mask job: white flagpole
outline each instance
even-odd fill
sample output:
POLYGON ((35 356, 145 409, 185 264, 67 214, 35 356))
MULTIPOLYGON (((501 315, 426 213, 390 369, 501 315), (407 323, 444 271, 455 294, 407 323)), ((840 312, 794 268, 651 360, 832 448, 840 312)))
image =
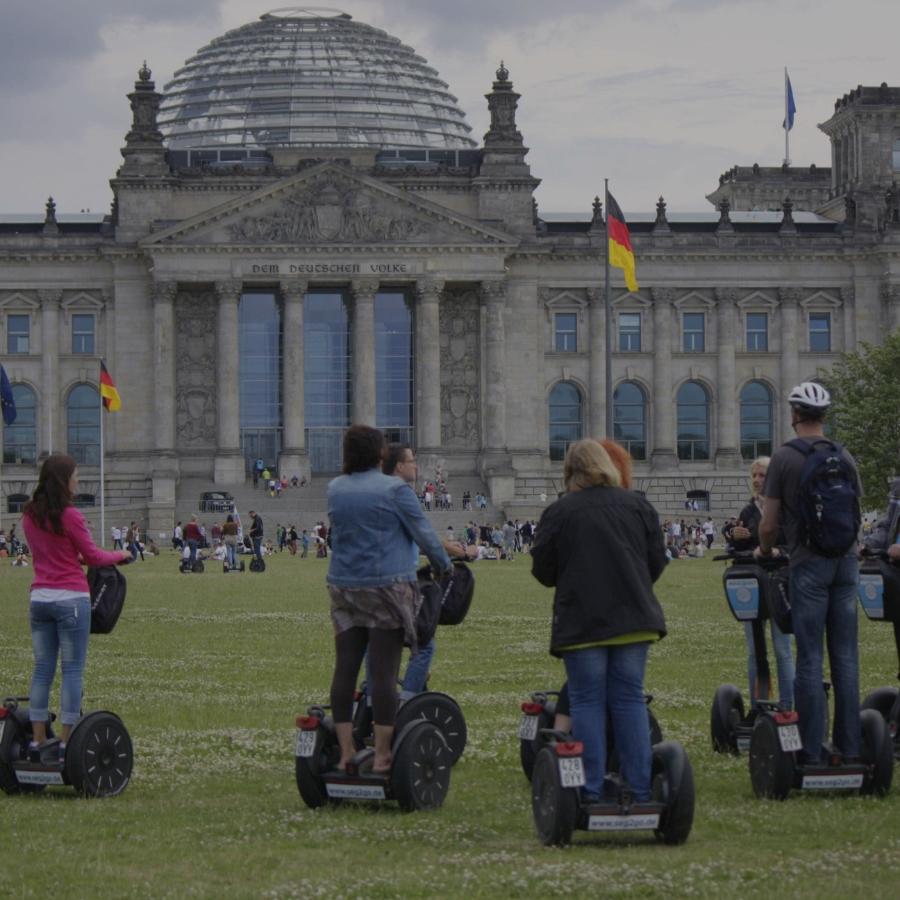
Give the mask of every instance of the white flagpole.
POLYGON ((105 484, 104 461, 105 454, 104 441, 104 414, 105 410, 102 393, 102 384, 101 382, 100 399, 100 515, 101 513, 100 526, 101 531, 99 543, 101 547, 106 547, 105 508, 105 484))
POLYGON ((785 81, 784 82, 784 111, 785 149, 785 157, 784 161, 785 165, 790 165, 789 141, 790 126, 789 119, 789 78, 786 66, 784 72, 785 81))

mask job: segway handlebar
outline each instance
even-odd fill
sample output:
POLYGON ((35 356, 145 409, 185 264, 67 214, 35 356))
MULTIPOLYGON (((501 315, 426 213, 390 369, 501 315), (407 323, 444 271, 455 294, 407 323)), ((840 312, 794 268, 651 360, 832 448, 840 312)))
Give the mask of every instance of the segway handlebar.
POLYGON ((865 547, 861 549, 861 559, 878 559, 896 565, 900 565, 900 561, 891 559, 887 550, 881 549, 873 549, 865 547))
POLYGON ((789 561, 789 557, 786 553, 780 552, 778 556, 771 556, 756 558, 753 550, 737 551, 733 550, 724 554, 720 554, 713 557, 713 561, 726 561, 752 563, 766 569, 774 569, 787 565, 789 561))

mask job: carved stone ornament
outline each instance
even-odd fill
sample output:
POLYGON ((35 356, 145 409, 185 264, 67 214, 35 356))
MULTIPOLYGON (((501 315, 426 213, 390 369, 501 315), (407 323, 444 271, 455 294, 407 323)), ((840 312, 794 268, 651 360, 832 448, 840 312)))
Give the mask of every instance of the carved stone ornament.
POLYGON ((440 362, 441 382, 440 395, 441 417, 441 442, 444 447, 459 449, 475 449, 481 446, 480 421, 480 320, 478 295, 473 290, 462 293, 445 293, 442 297, 439 314, 440 332, 440 362))
POLYGON ((176 306, 176 370, 178 374, 176 389, 176 440, 178 448, 189 449, 208 447, 214 448, 216 443, 216 328, 217 296, 211 293, 184 294, 176 306))
POLYGON ((797 288, 783 288, 778 290, 778 297, 783 306, 798 306, 803 297, 805 292, 801 289, 797 288))
POLYGON ((264 242, 283 243, 359 243, 408 241, 422 236, 427 228, 423 221, 402 214, 399 206, 352 186, 328 182, 310 185, 285 198, 280 209, 258 217, 247 217, 229 227, 231 238, 234 242, 257 243, 264 242))

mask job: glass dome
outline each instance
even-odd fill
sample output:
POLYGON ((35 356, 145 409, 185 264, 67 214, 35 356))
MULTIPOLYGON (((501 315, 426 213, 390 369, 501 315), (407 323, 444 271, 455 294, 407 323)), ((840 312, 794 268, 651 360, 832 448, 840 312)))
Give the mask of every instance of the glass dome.
POLYGON ((476 146, 457 100, 433 68, 410 48, 382 30, 352 20, 348 14, 319 8, 290 8, 266 13, 259 20, 228 32, 199 50, 166 85, 158 119, 169 150, 258 150, 295 147, 466 149, 476 146))

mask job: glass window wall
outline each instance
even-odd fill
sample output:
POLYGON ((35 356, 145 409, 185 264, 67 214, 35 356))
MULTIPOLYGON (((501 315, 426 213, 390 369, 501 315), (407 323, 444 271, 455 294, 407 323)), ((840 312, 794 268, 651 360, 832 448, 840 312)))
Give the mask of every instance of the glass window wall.
POLYGON ((408 443, 415 447, 414 422, 414 342, 413 316, 408 297, 402 292, 378 292, 374 307, 375 329, 376 411, 376 426, 383 430, 388 443, 408 443))
POLYGON ((706 389, 697 381, 688 381, 679 389, 677 397, 677 453, 679 459, 691 461, 709 460, 710 456, 709 423, 709 399, 706 389))
POLYGON ((8 464, 35 464, 37 457, 37 442, 36 438, 37 406, 35 392, 25 384, 13 384, 12 388, 16 409, 16 418, 13 425, 3 425, 3 463, 8 464))
POLYGON ((100 397, 96 388, 88 384, 77 385, 70 393, 67 402, 67 452, 79 465, 100 465, 100 397))
POLYGON ((645 392, 637 383, 625 381, 617 387, 614 394, 614 440, 624 446, 635 460, 645 460, 647 456, 646 435, 646 410, 647 404, 645 392))
POLYGON ((773 400, 772 393, 768 386, 758 381, 751 381, 743 387, 740 397, 740 433, 741 453, 744 461, 752 461, 758 457, 771 455, 773 444, 773 400))
POLYGON ((581 392, 573 382, 561 381, 554 386, 549 396, 549 416, 550 432, 549 437, 550 455, 551 461, 563 461, 569 445, 583 437, 583 406, 581 392))

